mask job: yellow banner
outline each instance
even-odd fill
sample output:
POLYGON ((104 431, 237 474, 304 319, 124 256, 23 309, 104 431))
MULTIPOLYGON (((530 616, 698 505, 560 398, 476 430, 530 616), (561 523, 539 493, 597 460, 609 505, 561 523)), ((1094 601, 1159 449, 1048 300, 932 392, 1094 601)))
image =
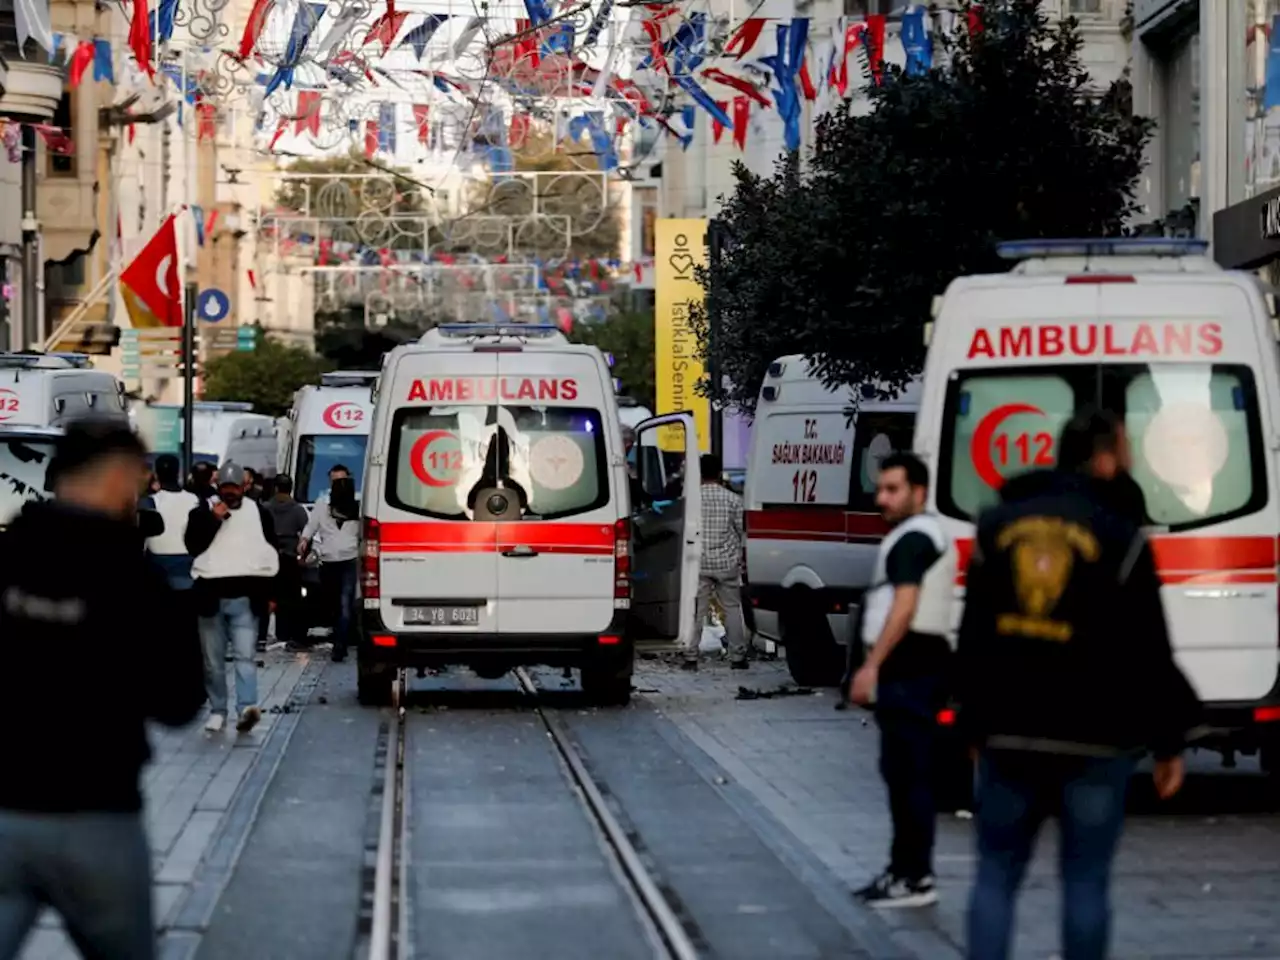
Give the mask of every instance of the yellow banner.
MULTIPOLYGON (((704 303, 705 292, 695 277, 694 267, 706 265, 705 236, 708 222, 703 219, 658 219, 656 223, 655 276, 655 362, 657 414, 688 411, 694 416, 700 449, 704 452, 710 451, 710 407, 708 399, 693 392, 704 373, 703 363, 696 356, 699 344, 689 325, 689 307, 704 303)), ((685 448, 681 430, 663 430, 658 440, 662 448, 673 451, 685 448)))

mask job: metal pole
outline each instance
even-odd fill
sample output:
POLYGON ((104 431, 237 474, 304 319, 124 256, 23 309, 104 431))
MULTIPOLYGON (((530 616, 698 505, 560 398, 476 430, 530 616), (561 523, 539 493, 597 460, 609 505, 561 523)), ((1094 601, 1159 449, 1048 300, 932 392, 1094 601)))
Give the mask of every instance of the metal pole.
POLYGON ((29 123, 21 126, 22 136, 22 158, 21 173, 23 258, 22 269, 22 349, 39 349, 40 290, 42 286, 37 205, 36 131, 29 123))
POLYGON ((196 372, 195 341, 195 306, 197 294, 197 286, 194 282, 185 285, 184 316, 182 335, 183 385, 183 409, 182 454, 184 470, 189 470, 193 462, 193 434, 194 384, 196 372))

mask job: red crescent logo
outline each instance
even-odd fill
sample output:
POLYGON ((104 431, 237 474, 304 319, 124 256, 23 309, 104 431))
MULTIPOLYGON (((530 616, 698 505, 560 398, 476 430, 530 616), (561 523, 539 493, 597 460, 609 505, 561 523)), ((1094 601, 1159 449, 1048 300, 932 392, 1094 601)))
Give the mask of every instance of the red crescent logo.
POLYGON ((1034 405, 1023 403, 1015 403, 1000 406, 991 410, 978 424, 971 439, 970 454, 976 475, 991 488, 998 490, 1003 486, 1005 479, 996 468, 992 456, 992 443, 1000 427, 1008 417, 1020 414, 1032 414, 1044 416, 1044 411, 1034 405))
POLYGON ((429 447, 441 439, 450 439, 456 442, 457 438, 452 432, 444 430, 434 430, 425 433, 415 441, 410 451, 410 466, 416 478, 424 485, 437 488, 447 487, 456 483, 456 479, 441 479, 428 472, 426 459, 429 447))
POLYGON ((358 404, 347 401, 332 404, 323 411, 322 418, 323 422, 331 428, 340 430, 353 429, 364 420, 364 411, 358 404))
POLYGON ((15 391, 5 388, 0 388, 0 422, 6 421, 17 415, 20 409, 20 397, 15 391))

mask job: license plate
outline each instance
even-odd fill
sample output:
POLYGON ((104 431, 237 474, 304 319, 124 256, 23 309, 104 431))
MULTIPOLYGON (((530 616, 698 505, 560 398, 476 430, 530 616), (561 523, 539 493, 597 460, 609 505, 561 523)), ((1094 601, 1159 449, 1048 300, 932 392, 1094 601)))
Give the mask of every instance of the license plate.
POLYGON ((405 608, 405 625, 446 626, 478 626, 480 608, 473 606, 464 607, 452 606, 415 606, 405 608))

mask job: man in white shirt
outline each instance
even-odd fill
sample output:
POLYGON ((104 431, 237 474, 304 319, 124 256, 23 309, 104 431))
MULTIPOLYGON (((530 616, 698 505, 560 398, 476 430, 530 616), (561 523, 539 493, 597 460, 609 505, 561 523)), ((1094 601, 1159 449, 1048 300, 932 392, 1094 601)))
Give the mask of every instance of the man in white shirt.
POLYGON ((161 488, 149 497, 153 508, 164 520, 164 533, 147 539, 146 548, 156 563, 164 572, 172 590, 185 591, 192 587, 191 569, 192 559, 185 545, 185 536, 190 512, 201 504, 196 494, 182 489, 180 481, 180 464, 178 458, 170 453, 156 457, 154 470, 161 488))
POLYGON ((222 731, 229 710, 225 660, 228 644, 232 647, 235 667, 239 733, 249 732, 259 721, 256 656, 259 617, 266 615, 271 588, 279 567, 272 517, 261 505, 244 497, 243 469, 228 461, 217 471, 217 495, 190 512, 185 541, 193 559, 192 572, 211 712, 205 729, 212 733, 222 731))
POLYGON ((310 550, 314 549, 319 558, 322 595, 330 601, 333 627, 331 660, 338 663, 345 659, 350 641, 357 587, 357 561, 359 546, 360 520, 353 478, 345 465, 336 465, 329 471, 330 490, 318 497, 299 543, 299 558, 304 560, 310 550))

